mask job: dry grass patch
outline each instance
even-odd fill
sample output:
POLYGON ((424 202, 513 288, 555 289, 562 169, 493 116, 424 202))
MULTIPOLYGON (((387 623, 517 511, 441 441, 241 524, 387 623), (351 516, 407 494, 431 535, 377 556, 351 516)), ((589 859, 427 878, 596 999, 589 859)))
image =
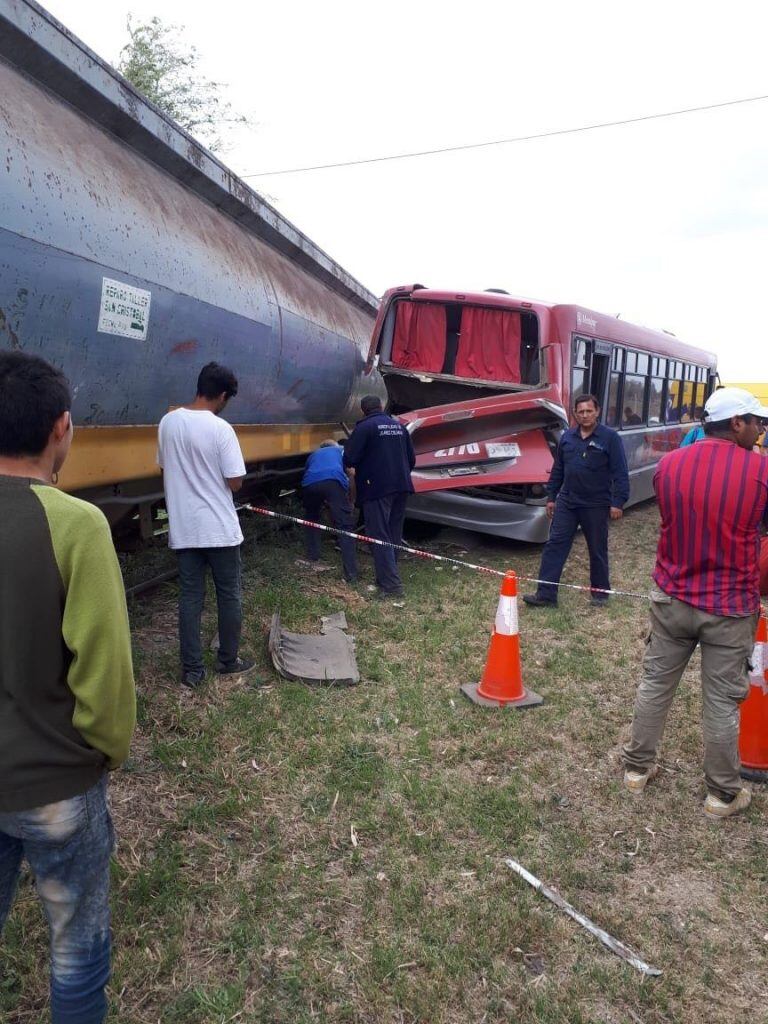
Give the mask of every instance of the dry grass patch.
MULTIPOLYGON (((584 594, 564 591, 558 611, 520 609, 525 682, 547 698, 541 709, 484 713, 459 695, 459 684, 480 678, 498 594, 495 580, 416 559, 403 560, 407 606, 380 605, 342 583, 337 553, 326 547, 333 571, 314 575, 296 566, 300 535, 268 529, 246 555, 246 646, 260 658, 260 686, 216 678, 197 694, 178 686, 173 586, 134 604, 132 613, 140 695, 140 723, 130 765, 113 780, 112 796, 120 842, 114 876, 116 951, 112 1019, 123 1024, 238 1024, 519 1022, 525 1024, 720 1022, 759 1018, 767 996, 763 960, 768 944, 764 910, 768 872, 764 793, 742 819, 715 828, 702 817, 700 702, 695 668, 687 673, 670 718, 660 777, 639 801, 622 790, 619 757, 642 655, 647 612, 641 601, 617 599, 605 610, 592 610, 584 594), (268 621, 278 606, 287 629, 318 631, 320 616, 344 608, 356 642, 363 683, 354 689, 312 689, 276 679, 265 650, 268 621), (513 855, 595 920, 665 971, 661 979, 646 982, 524 885, 502 863, 513 855)), ((44 1020, 45 979, 37 967, 45 939, 41 917, 27 885, 6 932, 0 1006, 10 1024, 44 1020)), ((634 510, 611 531, 614 585, 640 593, 648 590, 657 523, 656 509, 634 510)), ((473 560, 535 576, 539 549, 483 539, 470 552, 473 560)), ((585 582, 587 555, 579 539, 565 580, 585 582)), ((203 630, 208 642, 216 629, 209 611, 203 630)), ((370 579, 370 561, 361 557, 361 572, 370 579)))

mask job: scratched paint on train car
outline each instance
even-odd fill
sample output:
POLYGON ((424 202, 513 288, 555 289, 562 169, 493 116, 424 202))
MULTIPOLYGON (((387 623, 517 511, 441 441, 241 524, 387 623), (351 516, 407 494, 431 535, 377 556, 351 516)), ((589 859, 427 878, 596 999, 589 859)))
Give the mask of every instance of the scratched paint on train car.
POLYGON ((10 330, 12 346, 37 352, 37 339, 45 338, 45 357, 65 370, 74 391, 73 417, 77 426, 157 424, 170 405, 180 405, 191 399, 200 367, 211 360, 231 366, 240 384, 237 399, 225 413, 227 419, 248 423, 337 423, 364 365, 361 352, 349 338, 268 302, 261 307, 262 319, 247 317, 126 274, 132 294, 151 291, 151 317, 146 337, 99 333, 100 298, 106 267, 0 229, 0 309, 6 311, 6 335, 10 330))

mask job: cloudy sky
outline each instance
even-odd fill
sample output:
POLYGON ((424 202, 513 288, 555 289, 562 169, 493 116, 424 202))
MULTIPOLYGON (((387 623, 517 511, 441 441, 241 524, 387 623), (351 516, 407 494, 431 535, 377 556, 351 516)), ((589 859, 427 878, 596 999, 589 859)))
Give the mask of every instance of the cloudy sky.
MULTIPOLYGON (((183 0, 47 0, 46 8, 104 58, 115 63, 126 38, 126 15, 185 26, 184 38, 200 51, 205 75, 227 83, 232 106, 252 117, 253 128, 230 137, 224 160, 240 175, 523 136, 768 94, 768 5, 759 2, 666 0, 632 4, 615 0, 473 2, 302 0, 245 4, 229 0, 193 5, 183 0)), ((680 339, 716 351, 724 381, 768 382, 768 337, 758 313, 768 269, 768 99, 712 111, 466 152, 329 170, 247 178, 308 235, 376 294, 406 281, 459 289, 507 288, 513 294, 579 304, 674 332, 680 339)))

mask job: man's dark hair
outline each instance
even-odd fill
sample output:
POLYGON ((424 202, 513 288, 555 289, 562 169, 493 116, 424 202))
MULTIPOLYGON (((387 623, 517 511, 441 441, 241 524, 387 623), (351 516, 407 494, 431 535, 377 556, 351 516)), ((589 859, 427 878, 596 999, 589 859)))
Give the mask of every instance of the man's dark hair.
POLYGON ((366 395, 361 401, 361 409, 364 415, 368 415, 376 411, 380 411, 382 408, 382 403, 379 397, 374 395, 366 395))
POLYGON ((19 352, 0 352, 0 455, 10 457, 37 456, 45 449, 55 422, 65 412, 71 409, 72 397, 68 382, 63 373, 38 356, 19 352))
POLYGON ((581 403, 592 402, 597 410, 599 411, 600 405, 596 396, 592 394, 581 394, 574 399, 574 412, 581 403))
POLYGON ((211 400, 225 393, 228 400, 238 394, 238 382, 234 374, 230 369, 215 362, 210 362, 203 367, 199 375, 197 385, 197 395, 211 400))
MULTIPOLYGON (((728 419, 716 421, 710 421, 706 420, 702 423, 705 436, 729 436, 732 432, 731 420, 735 417, 729 417, 728 419)), ((738 417, 748 424, 752 422, 755 417, 751 414, 745 414, 738 417)))

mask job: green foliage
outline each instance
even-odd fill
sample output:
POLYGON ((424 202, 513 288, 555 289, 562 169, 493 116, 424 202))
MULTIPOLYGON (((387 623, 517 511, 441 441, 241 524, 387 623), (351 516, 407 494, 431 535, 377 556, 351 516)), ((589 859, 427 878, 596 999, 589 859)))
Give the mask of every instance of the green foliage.
POLYGON ((233 114, 231 104, 222 97, 223 84, 203 78, 198 71, 199 55, 196 49, 185 44, 179 34, 181 30, 178 26, 165 25, 157 16, 146 23, 134 24, 129 15, 127 23, 129 41, 121 51, 118 69, 144 96, 185 129, 200 138, 213 153, 222 148, 221 127, 226 124, 248 124, 248 119, 243 115, 233 114))

